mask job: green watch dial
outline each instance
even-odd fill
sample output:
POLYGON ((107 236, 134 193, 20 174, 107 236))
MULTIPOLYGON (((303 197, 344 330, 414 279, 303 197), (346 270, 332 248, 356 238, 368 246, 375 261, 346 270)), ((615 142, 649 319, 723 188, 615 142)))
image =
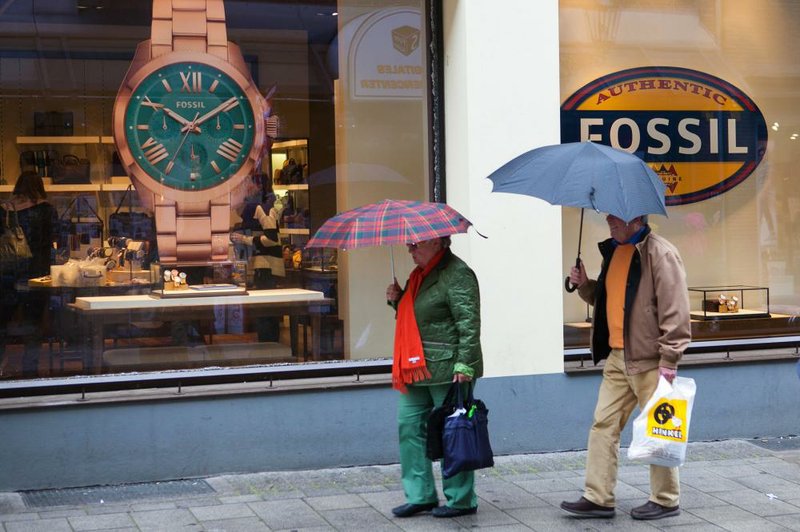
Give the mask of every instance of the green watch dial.
POLYGON ((168 187, 180 190, 203 190, 216 186, 232 177, 244 163, 251 150, 255 133, 253 110, 244 92, 234 80, 217 68, 199 63, 176 63, 157 70, 144 79, 133 92, 124 117, 127 142, 136 161, 147 174, 168 187))

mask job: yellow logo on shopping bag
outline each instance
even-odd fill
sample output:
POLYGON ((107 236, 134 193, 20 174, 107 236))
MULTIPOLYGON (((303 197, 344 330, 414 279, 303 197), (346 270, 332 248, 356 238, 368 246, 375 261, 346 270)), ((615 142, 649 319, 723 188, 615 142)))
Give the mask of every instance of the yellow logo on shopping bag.
POLYGON ((666 399, 655 404, 648 413, 647 429, 647 433, 650 437, 672 441, 683 442, 687 442, 686 420, 687 422, 687 401, 682 399, 666 399))

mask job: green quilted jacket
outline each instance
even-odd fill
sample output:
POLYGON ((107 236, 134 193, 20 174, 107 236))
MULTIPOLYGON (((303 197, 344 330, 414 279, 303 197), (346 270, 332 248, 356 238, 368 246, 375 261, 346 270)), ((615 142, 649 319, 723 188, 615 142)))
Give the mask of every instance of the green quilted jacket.
POLYGON ((427 368, 431 374, 431 378, 414 385, 429 385, 450 383, 455 372, 477 378, 483 375, 483 364, 480 340, 480 298, 478 281, 474 273, 465 262, 446 249, 444 256, 423 281, 414 303, 415 315, 422 339, 427 368))

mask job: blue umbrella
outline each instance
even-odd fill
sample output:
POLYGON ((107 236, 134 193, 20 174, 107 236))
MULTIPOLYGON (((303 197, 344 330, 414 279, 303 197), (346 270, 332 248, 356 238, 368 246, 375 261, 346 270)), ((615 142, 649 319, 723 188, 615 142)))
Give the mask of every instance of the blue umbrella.
MULTIPOLYGON (((662 214, 666 216, 665 193, 666 186, 656 173, 640 158, 632 154, 607 146, 590 142, 581 142, 546 146, 529 151, 513 159, 491 174, 489 178, 493 183, 493 191, 514 193, 533 196, 555 205, 589 208, 611 214, 627 222, 645 214, 662 214)), ((580 265, 580 254, 583 219, 582 213, 576 266, 580 265)), ((567 280, 566 287, 571 293, 575 289, 567 280)))

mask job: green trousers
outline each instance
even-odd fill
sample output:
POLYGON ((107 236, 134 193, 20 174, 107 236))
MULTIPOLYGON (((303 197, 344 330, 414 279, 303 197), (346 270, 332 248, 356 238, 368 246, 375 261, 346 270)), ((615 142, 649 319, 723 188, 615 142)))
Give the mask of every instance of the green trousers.
MULTIPOLYGON (((450 387, 450 383, 430 386, 409 385, 407 394, 400 394, 397 413, 402 481, 407 502, 413 504, 437 503, 438 499, 431 461, 426 456, 427 417, 432 407, 441 405, 450 387)), ((474 471, 460 473, 448 479, 443 479, 442 483, 447 506, 460 509, 477 507, 477 497, 474 490, 474 471)))

